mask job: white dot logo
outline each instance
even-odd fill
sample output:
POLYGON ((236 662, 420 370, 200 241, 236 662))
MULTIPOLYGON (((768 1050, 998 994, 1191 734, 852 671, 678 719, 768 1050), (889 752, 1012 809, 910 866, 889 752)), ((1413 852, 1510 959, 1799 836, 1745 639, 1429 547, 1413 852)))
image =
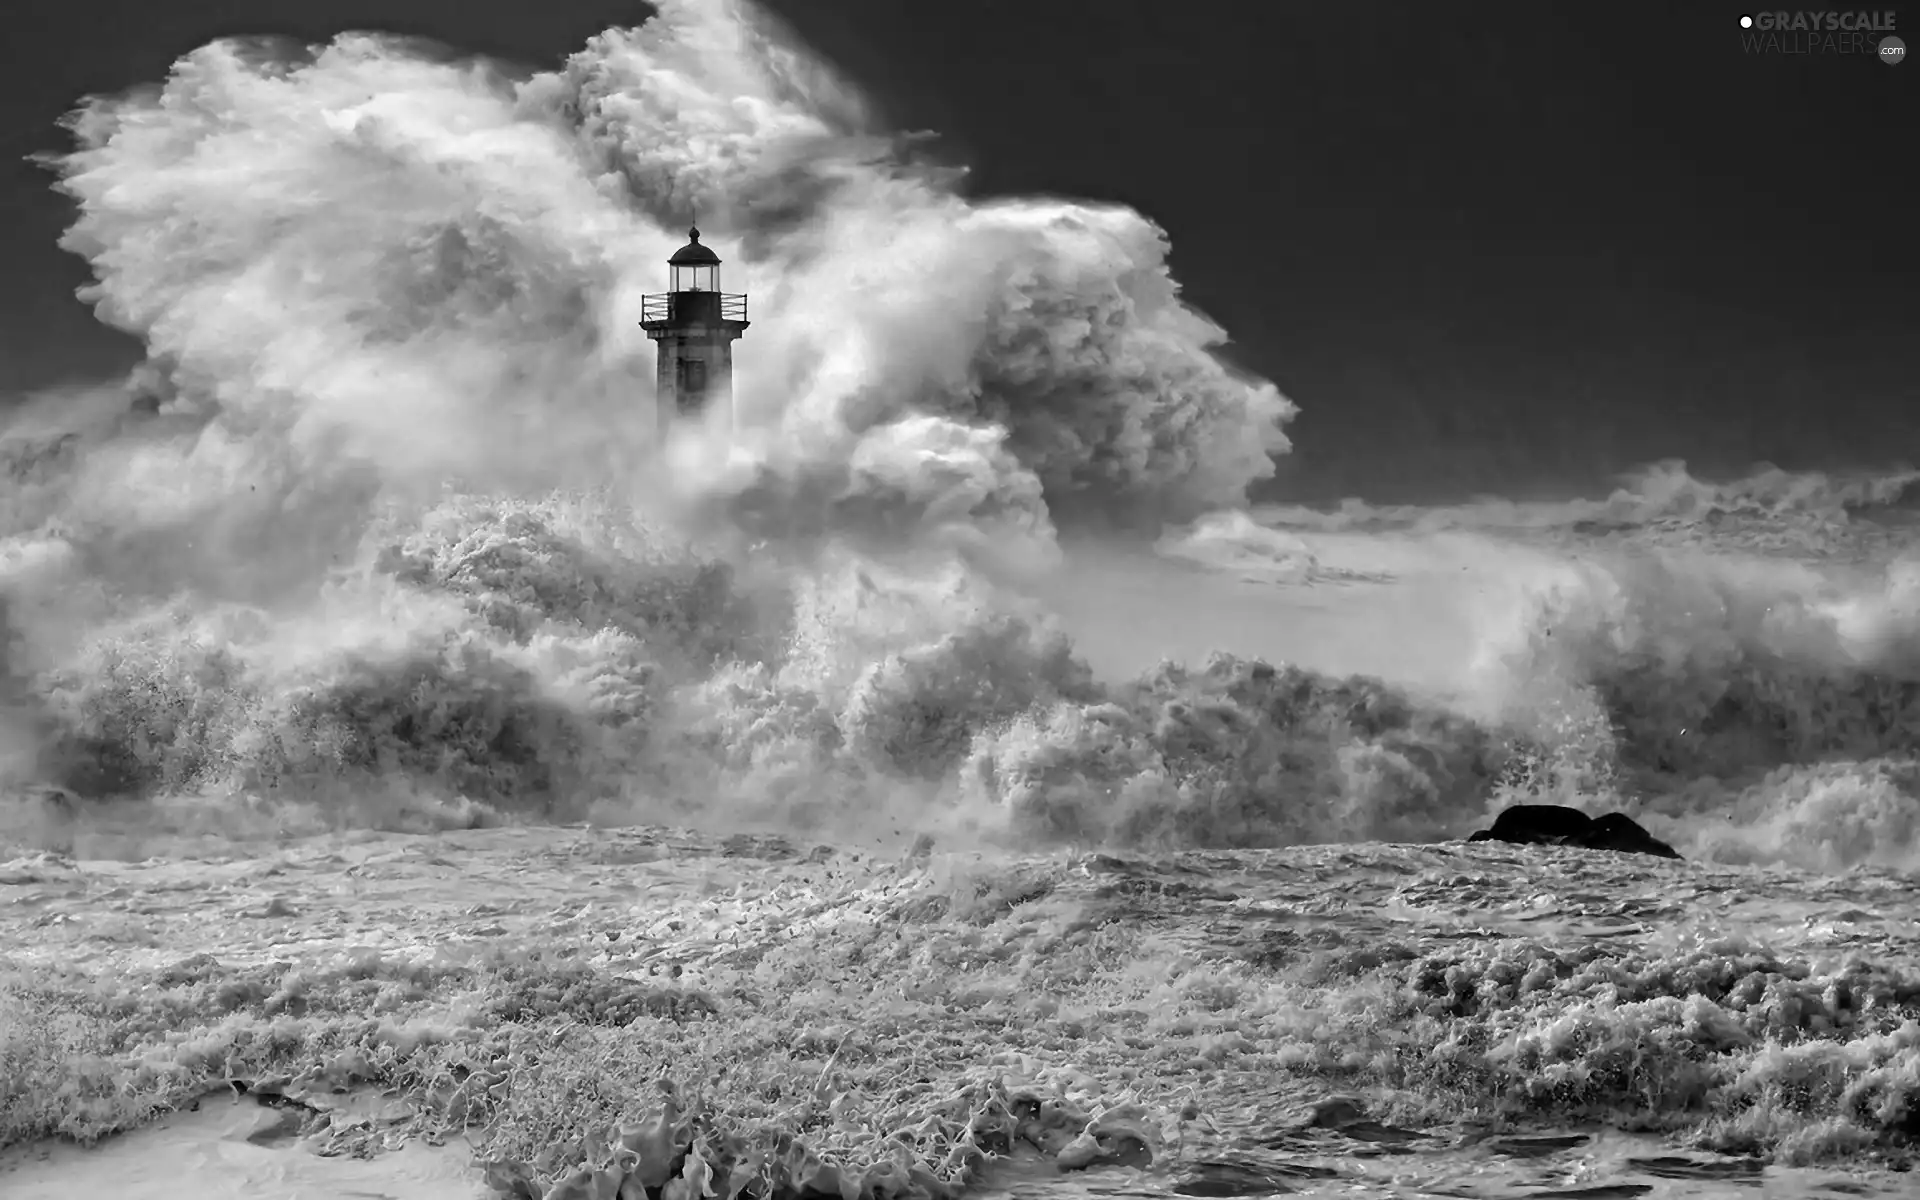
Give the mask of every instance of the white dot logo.
POLYGON ((1752 27, 1754 23, 1754 19, 1749 15, 1744 15, 1739 18, 1739 25, 1744 29, 1748 29, 1752 27))

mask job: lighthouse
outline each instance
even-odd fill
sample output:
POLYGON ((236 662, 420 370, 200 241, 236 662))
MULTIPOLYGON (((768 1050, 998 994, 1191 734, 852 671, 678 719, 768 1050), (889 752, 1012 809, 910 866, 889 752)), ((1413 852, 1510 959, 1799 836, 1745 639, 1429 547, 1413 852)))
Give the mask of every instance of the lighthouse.
POLYGON ((642 296, 642 327, 658 346, 657 392, 660 427, 664 432, 675 419, 699 415, 710 404, 722 404, 731 420, 732 344, 748 328, 746 295, 720 292, 720 257, 701 241, 698 227, 689 229, 689 242, 670 257, 670 292, 642 296))

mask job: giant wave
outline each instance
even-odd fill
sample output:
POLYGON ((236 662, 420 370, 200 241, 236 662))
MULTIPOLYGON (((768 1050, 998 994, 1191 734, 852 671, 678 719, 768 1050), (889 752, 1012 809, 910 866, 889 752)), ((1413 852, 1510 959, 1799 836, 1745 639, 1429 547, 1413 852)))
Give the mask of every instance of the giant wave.
POLYGON ((1691 853, 1819 867, 1909 862, 1920 837, 1912 723, 1920 690, 1911 563, 1820 564, 1615 535, 1739 517, 1821 547, 1861 509, 1902 504, 1910 476, 1851 483, 1774 473, 1716 487, 1667 464, 1601 503, 1321 514, 1246 505, 1287 444, 1291 402, 1217 357, 1225 333, 1181 300, 1161 229, 1127 208, 1042 199, 971 200, 875 126, 859 94, 761 14, 730 5, 667 3, 652 22, 599 36, 558 70, 526 77, 365 34, 304 51, 229 41, 187 54, 159 87, 85 102, 71 118, 77 148, 49 164, 80 213, 63 244, 92 263, 99 318, 144 340, 150 357, 135 379, 33 398, 0 435, 8 475, 0 565, 6 631, 0 748, 11 787, 57 782, 94 809, 212 827, 438 826, 520 820, 679 820, 1102 844, 1238 846, 1452 836, 1514 794, 1633 809, 1691 853), (1272 626, 1313 586, 1391 589, 1474 566, 1476 586, 1452 594, 1468 638, 1448 687, 1379 661, 1261 662, 1248 644, 1122 676, 1082 653, 1102 600, 1073 582, 1093 545, 1123 578, 1177 555, 1193 570, 1181 622, 1200 628, 1221 575, 1261 574, 1272 626), (738 421, 653 434, 638 306, 694 208, 757 307, 738 382, 738 421))

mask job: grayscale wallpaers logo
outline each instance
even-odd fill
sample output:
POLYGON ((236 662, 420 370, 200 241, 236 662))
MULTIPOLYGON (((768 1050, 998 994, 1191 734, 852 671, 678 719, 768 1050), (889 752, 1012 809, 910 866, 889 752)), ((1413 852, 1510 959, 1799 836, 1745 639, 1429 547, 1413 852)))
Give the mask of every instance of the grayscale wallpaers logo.
POLYGON ((1896 13, 1888 12, 1816 10, 1759 12, 1739 17, 1742 49, 1749 54, 1808 55, 1869 55, 1890 66, 1904 61, 1907 46, 1896 33, 1896 13))

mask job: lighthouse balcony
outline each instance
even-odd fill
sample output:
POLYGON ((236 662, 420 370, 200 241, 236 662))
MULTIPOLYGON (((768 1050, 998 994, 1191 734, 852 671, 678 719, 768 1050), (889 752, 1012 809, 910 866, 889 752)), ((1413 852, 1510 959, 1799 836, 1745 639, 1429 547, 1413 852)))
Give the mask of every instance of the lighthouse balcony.
POLYGON ((643 295, 642 300, 642 325, 678 325, 727 322, 747 323, 747 295, 708 291, 679 291, 667 293, 643 295))

